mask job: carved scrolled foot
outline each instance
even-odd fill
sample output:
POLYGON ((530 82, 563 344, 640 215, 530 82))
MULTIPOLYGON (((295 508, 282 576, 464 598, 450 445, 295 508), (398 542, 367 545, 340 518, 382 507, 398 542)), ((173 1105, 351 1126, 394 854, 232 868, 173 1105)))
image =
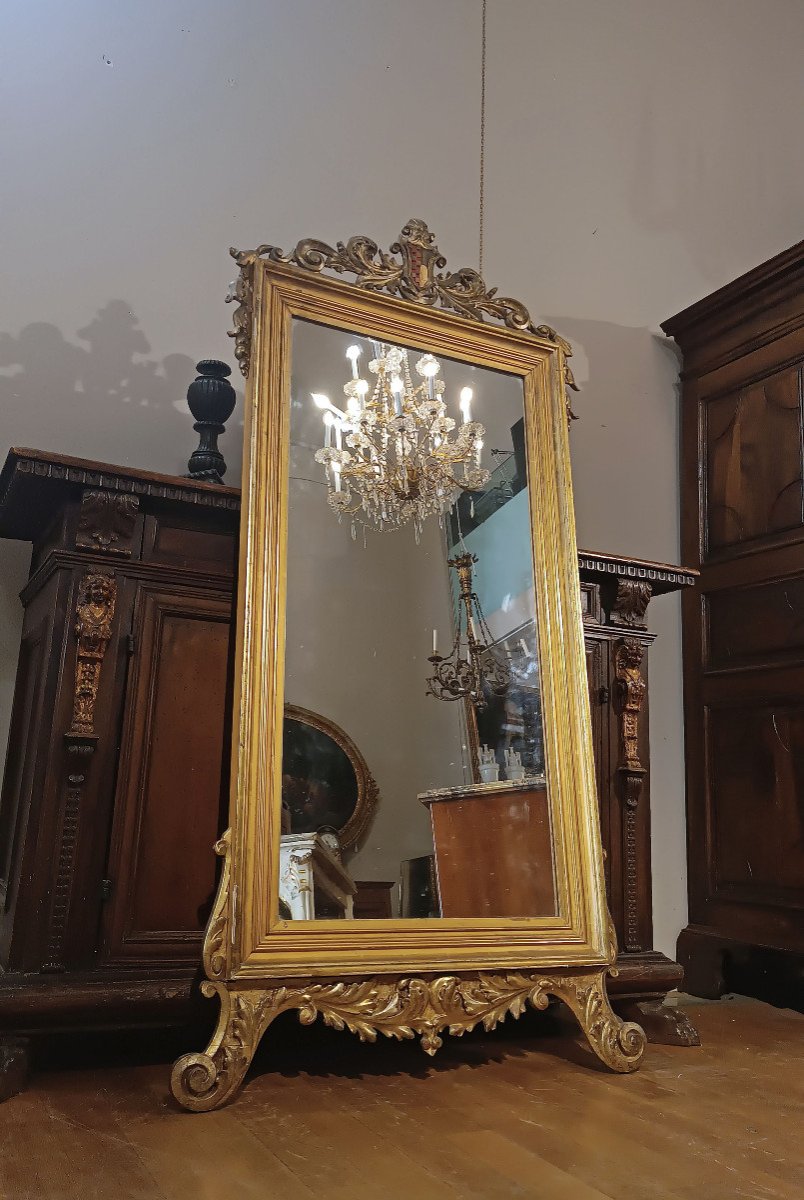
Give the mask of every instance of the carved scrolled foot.
POLYGON ((606 990, 604 971, 565 979, 547 990, 560 997, 575 1014, 593 1051, 610 1070, 620 1073, 631 1073, 639 1067, 646 1047, 646 1035, 641 1026, 633 1022, 623 1022, 611 1008, 606 990))
POLYGON ((237 1070, 232 1070, 231 1065, 223 1054, 214 1058, 202 1053, 189 1053, 178 1059, 173 1068, 170 1081, 171 1093, 179 1104, 189 1111, 200 1112, 210 1111, 226 1102, 242 1083, 248 1064, 241 1061, 237 1070))
POLYGON ((255 1036, 254 1009, 247 995, 231 993, 224 984, 206 982, 202 984, 202 993, 208 997, 219 996, 221 1007, 217 1028, 205 1052, 186 1054, 177 1060, 172 1070, 170 1084, 172 1095, 181 1106, 190 1111, 199 1112, 209 1111, 226 1103, 238 1090, 242 1083, 261 1035, 262 1030, 255 1036))

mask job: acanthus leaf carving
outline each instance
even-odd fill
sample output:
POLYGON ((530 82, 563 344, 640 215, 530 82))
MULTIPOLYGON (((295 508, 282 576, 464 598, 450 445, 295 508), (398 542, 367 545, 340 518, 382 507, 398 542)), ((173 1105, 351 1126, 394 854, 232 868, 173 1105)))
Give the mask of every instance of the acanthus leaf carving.
POLYGON ((652 584, 648 581, 619 577, 617 581, 617 591, 610 618, 613 625, 637 629, 645 629, 645 616, 652 594, 652 584))
POLYGON ((133 538, 139 506, 139 498, 129 493, 105 490, 88 489, 83 492, 75 542, 77 547, 126 556, 131 556, 133 538))
POLYGON ((222 869, 215 900, 207 925, 203 949, 203 966, 208 980, 216 980, 224 977, 228 963, 228 948, 230 924, 231 837, 231 829, 226 829, 214 847, 215 853, 223 859, 222 869))
POLYGON ((208 1111, 226 1102, 238 1089, 263 1033, 280 1013, 296 1007, 302 1024, 312 1024, 319 1016, 332 1028, 351 1031, 364 1041, 374 1042, 379 1035, 404 1041, 418 1037, 425 1052, 432 1055, 442 1046, 442 1031, 457 1037, 481 1024, 488 1032, 509 1016, 520 1017, 528 1004, 544 1010, 551 995, 565 1001, 581 1024, 593 1051, 612 1071, 631 1072, 638 1067, 645 1049, 645 1034, 637 1024, 623 1022, 611 1009, 605 990, 605 970, 552 973, 500 972, 397 979, 378 976, 351 982, 320 982, 301 987, 254 988, 208 981, 201 987, 207 997, 218 996, 221 1006, 218 1025, 205 1053, 184 1055, 174 1066, 171 1081, 172 1094, 182 1106, 193 1111, 208 1111))

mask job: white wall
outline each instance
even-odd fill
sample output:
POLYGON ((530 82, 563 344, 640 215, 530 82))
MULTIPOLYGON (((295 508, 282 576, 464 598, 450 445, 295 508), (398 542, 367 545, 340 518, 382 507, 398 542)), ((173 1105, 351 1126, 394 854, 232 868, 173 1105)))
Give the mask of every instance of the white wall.
MULTIPOLYGON (((0 238, 4 276, 0 309, 0 440, 168 471, 182 470, 194 438, 181 399, 197 356, 232 357, 222 296, 233 273, 226 248, 269 240, 287 246, 303 235, 337 239, 360 230, 388 245, 409 215, 428 219, 452 265, 476 264, 480 0, 129 0, 6 0, 2 10, 0 238)), ((673 561, 678 555, 676 360, 657 332, 658 321, 800 238, 804 165, 800 149, 804 5, 791 0, 489 0, 486 275, 573 339, 581 393, 572 437, 580 544, 673 561)), ((686 916, 678 604, 668 597, 654 602, 651 620, 659 635, 651 665, 656 938, 669 953, 686 916)), ((0 719, 6 724, 17 633, 15 593, 25 577, 25 551, 0 546, 0 719)), ((234 427, 225 445, 237 479, 234 427)))

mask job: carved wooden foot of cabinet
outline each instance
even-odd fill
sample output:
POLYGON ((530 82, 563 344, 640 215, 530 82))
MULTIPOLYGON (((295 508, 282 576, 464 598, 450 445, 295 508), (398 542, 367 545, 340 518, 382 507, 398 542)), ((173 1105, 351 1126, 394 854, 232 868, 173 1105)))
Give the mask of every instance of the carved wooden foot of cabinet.
POLYGON ((432 1055, 441 1047, 443 1031, 459 1036, 481 1024, 488 1032, 508 1016, 520 1017, 529 1004, 544 1010, 553 996, 563 1000, 576 1017, 594 1053, 612 1071, 625 1074, 638 1069, 647 1042, 643 1030, 635 1023, 622 1021, 611 1008, 606 992, 605 971, 553 975, 508 973, 388 980, 378 977, 353 982, 316 983, 304 987, 244 988, 206 981, 201 988, 206 997, 218 996, 221 1004, 218 1025, 205 1052, 186 1054, 175 1063, 171 1077, 171 1092, 179 1104, 191 1111, 211 1111, 232 1099, 240 1087, 264 1032, 281 1012, 296 1008, 302 1024, 312 1024, 320 1015, 328 1026, 354 1033, 363 1041, 374 1042, 379 1034, 400 1040, 418 1037, 425 1052, 432 1055))
POLYGON ((28 1039, 12 1037, 0 1038, 0 1101, 6 1100, 24 1090, 27 1084, 30 1068, 30 1045, 28 1039))
POLYGON ((699 1046, 701 1042, 697 1029, 682 1008, 665 1004, 661 999, 636 1001, 619 1001, 615 1006, 617 1012, 624 1020, 636 1022, 643 1028, 649 1043, 664 1045, 689 1046, 699 1046))
POLYGON ((684 973, 679 965, 658 951, 620 952, 615 963, 616 972, 607 985, 614 1010, 626 1020, 634 1020, 643 1026, 649 1043, 686 1046, 700 1046, 700 1038, 690 1018, 679 1008, 664 1003, 665 997, 677 989, 690 990, 684 983, 684 973))

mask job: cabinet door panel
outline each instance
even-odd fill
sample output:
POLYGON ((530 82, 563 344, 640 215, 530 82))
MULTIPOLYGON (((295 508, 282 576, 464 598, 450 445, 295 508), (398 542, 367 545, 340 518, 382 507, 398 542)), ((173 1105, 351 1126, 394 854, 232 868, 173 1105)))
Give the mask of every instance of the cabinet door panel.
POLYGON ((710 798, 714 848, 712 897, 741 902, 804 906, 804 808, 804 705, 795 702, 761 703, 708 708, 707 715, 707 750, 711 765, 710 798))
POLYGON ((706 406, 706 477, 707 481, 708 547, 713 550, 764 537, 802 524, 804 497, 802 476, 801 369, 796 365, 784 369, 762 380, 709 400, 706 406))
POLYGON ((224 777, 226 696, 230 630, 230 603, 218 594, 188 591, 176 593, 142 587, 137 598, 135 621, 135 654, 130 677, 115 803, 115 818, 109 862, 110 898, 105 923, 104 954, 107 960, 156 957, 174 960, 197 957, 216 882, 216 862, 212 848, 219 832, 224 777))

